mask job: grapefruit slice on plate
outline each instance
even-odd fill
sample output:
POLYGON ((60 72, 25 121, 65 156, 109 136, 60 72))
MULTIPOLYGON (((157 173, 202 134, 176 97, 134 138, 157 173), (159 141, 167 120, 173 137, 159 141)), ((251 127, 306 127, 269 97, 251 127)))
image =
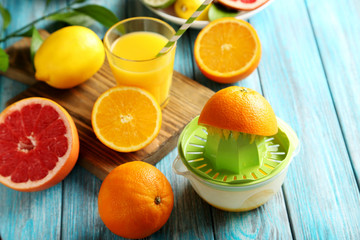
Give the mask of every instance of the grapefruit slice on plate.
POLYGON ((270 0, 218 0, 221 4, 225 6, 233 9, 240 10, 248 11, 256 9, 268 2, 270 0))
POLYGON ((17 190, 26 192, 43 190, 55 185, 65 178, 70 172, 76 163, 79 153, 79 139, 77 130, 73 120, 66 110, 56 103, 48 99, 44 98, 33 97, 18 101, 5 109, 0 115, 0 182, 10 188, 17 190))

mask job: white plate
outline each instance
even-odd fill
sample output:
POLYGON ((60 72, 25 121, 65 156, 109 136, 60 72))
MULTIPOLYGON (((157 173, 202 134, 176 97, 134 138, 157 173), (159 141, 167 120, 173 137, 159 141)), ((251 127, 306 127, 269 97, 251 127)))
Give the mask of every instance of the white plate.
MULTIPOLYGON (((149 10, 161 17, 171 22, 176 24, 181 25, 185 23, 186 19, 184 19, 177 17, 174 11, 173 6, 163 9, 156 9, 148 6, 144 3, 143 3, 149 10)), ((274 1, 275 0, 269 0, 269 1, 260 7, 254 10, 250 11, 240 11, 236 18, 244 20, 246 20, 257 13, 261 11, 274 1)), ((190 27, 191 28, 197 29, 201 29, 206 26, 209 22, 210 21, 194 21, 190 27)))

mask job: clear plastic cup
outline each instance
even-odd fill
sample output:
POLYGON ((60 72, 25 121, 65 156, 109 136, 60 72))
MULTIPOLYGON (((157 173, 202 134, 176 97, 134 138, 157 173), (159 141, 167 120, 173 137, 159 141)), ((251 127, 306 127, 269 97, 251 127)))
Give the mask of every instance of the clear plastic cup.
POLYGON ((145 17, 136 17, 125 19, 117 23, 108 30, 104 37, 104 44, 108 61, 116 81, 119 86, 130 86, 142 88, 152 94, 163 109, 168 101, 172 81, 173 69, 176 47, 176 43, 164 54, 160 56, 156 56, 156 52, 153 57, 147 56, 153 51, 160 51, 175 33, 175 31, 170 25, 163 21, 155 18, 145 17))

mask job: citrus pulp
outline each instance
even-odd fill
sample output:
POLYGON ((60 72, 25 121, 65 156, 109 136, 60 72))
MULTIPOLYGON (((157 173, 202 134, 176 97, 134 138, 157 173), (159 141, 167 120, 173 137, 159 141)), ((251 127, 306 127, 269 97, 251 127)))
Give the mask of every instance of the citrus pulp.
POLYGON ((77 160, 79 152, 79 141, 77 129, 71 117, 66 110, 56 103, 48 99, 35 97, 25 99, 17 102, 6 108, 0 115, 0 182, 5 185, 13 189, 21 191, 34 191, 43 190, 57 184, 67 176, 74 166, 77 160))
POLYGON ((220 83, 232 83, 243 79, 252 73, 257 67, 260 61, 261 55, 261 44, 255 29, 250 24, 245 21, 231 17, 224 17, 211 22, 201 30, 196 39, 194 46, 194 57, 199 68, 204 75, 210 79, 220 83))
POLYGON ((256 9, 268 2, 270 0, 218 0, 218 2, 227 7, 232 8, 237 10, 241 10, 248 11, 256 9))
POLYGON ((93 129, 98 139, 105 145, 114 150, 121 152, 130 152, 140 150, 149 144, 155 139, 159 132, 161 127, 162 115, 160 106, 152 95, 146 91, 136 87, 114 87, 103 93, 95 102, 92 113, 92 123, 93 129))

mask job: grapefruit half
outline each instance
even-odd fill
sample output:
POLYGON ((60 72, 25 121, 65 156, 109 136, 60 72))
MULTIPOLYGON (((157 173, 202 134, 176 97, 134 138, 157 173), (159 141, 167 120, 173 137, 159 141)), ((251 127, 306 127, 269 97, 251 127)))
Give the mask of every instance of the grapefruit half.
POLYGON ((218 0, 218 2, 225 6, 233 9, 240 10, 248 11, 256 9, 268 2, 270 0, 218 0))
POLYGON ((77 160, 79 153, 79 139, 77 130, 73 120, 66 110, 55 102, 45 98, 32 97, 18 101, 5 109, 0 115, 0 182, 10 188, 20 191, 29 192, 43 190, 55 185, 65 178, 73 168, 77 160))

